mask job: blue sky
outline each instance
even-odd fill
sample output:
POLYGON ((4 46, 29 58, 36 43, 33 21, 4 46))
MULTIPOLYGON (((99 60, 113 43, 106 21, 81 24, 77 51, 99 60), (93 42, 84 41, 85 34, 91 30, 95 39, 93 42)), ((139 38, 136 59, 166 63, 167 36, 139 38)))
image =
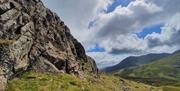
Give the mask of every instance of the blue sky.
POLYGON ((154 32, 155 33, 159 33, 160 35, 161 31, 161 27, 165 26, 162 24, 156 24, 158 25, 154 25, 149 27, 144 28, 141 32, 136 33, 139 38, 145 38, 148 34, 152 34, 154 32))
POLYGON ((120 5, 123 7, 125 7, 132 1, 134 0, 114 0, 112 4, 107 7, 107 11, 104 12, 109 13, 115 10, 117 6, 118 7, 120 5))
POLYGON ((105 52, 105 49, 104 48, 99 46, 99 44, 96 44, 94 48, 91 48, 86 51, 89 52, 105 52))

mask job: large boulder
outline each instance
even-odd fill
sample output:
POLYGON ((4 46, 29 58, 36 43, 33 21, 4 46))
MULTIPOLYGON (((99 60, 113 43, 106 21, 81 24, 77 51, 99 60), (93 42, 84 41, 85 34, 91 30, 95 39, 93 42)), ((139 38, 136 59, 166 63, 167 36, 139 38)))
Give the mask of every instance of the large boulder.
POLYGON ((67 73, 78 76, 82 77, 91 74, 97 74, 97 68, 94 60, 87 56, 83 47, 71 34, 69 29, 59 17, 48 9, 44 7, 43 3, 39 0, 0 0, 0 82, 0 91, 4 89, 6 85, 7 79, 15 76, 20 75, 27 71, 31 70, 40 71, 45 71, 63 73, 67 73))

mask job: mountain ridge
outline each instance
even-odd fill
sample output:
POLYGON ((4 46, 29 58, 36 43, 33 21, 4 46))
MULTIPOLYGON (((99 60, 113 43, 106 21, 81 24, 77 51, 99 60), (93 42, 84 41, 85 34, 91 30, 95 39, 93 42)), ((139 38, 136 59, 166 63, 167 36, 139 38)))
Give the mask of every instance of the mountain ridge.
POLYGON ((162 59, 160 58, 166 57, 170 55, 169 53, 158 53, 160 54, 156 53, 152 53, 148 54, 139 56, 131 56, 124 59, 119 63, 113 66, 104 68, 102 71, 109 72, 115 72, 125 68, 137 67, 137 66, 150 63, 157 60, 158 59, 162 59))
POLYGON ((151 63, 140 66, 133 69, 126 69, 120 73, 115 73, 121 75, 123 77, 128 79, 137 80, 141 82, 144 82, 148 84, 161 85, 180 85, 180 56, 180 52, 175 52, 171 54, 171 55, 164 58, 158 60, 151 63))

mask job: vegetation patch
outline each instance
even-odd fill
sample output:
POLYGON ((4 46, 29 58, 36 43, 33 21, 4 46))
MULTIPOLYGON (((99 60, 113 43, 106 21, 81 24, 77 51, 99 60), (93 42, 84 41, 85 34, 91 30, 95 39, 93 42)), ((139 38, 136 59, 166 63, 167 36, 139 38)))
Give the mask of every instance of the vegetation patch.
POLYGON ((9 45, 14 43, 16 41, 14 40, 10 40, 4 39, 0 39, 0 45, 9 45))
POLYGON ((148 85, 141 83, 134 82, 129 80, 126 80, 117 76, 112 75, 108 74, 100 74, 100 78, 95 78, 91 76, 87 77, 85 78, 87 79, 81 79, 71 75, 67 74, 59 74, 47 73, 33 72, 30 72, 26 73, 18 78, 14 78, 14 79, 9 81, 8 83, 7 90, 5 91, 123 91, 126 89, 128 89, 134 91, 148 91, 148 89, 152 89, 152 91, 157 91, 162 88, 160 88, 148 85))

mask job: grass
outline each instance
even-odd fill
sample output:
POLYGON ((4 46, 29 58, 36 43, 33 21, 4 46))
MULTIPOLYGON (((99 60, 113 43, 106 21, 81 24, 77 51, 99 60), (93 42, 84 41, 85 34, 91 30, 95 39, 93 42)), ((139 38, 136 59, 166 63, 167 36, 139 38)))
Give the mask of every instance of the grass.
POLYGON ((31 72, 24 74, 22 77, 13 79, 14 80, 9 81, 9 85, 8 86, 7 91, 59 91, 60 88, 63 91, 79 91, 81 90, 84 82, 78 78, 76 78, 72 76, 65 74, 64 75, 56 74, 57 75, 50 73, 40 73, 35 72, 31 72))
POLYGON ((9 45, 14 43, 16 41, 14 40, 10 40, 4 39, 0 39, 0 45, 9 45))
POLYGON ((164 86, 162 87, 163 91, 180 91, 180 87, 168 86, 164 86))
POLYGON ((49 73, 35 72, 31 71, 26 73, 20 77, 16 78, 13 79, 8 82, 7 90, 5 91, 123 91, 128 89, 131 91, 180 91, 180 72, 179 68, 180 62, 180 54, 175 54, 177 55, 170 56, 153 63, 143 66, 140 67, 134 70, 129 71, 128 69, 126 75, 127 75, 126 79, 122 78, 118 75, 107 74, 103 73, 100 74, 100 78, 94 78, 93 76, 89 76, 83 79, 78 78, 74 76, 67 74, 57 74, 49 73), (168 73, 174 72, 175 75, 171 74, 168 73), (146 85, 150 83, 152 85, 146 85), (130 80, 135 80, 133 81, 130 80))
POLYGON ((7 90, 5 91, 125 91, 122 89, 130 89, 133 91, 148 91, 151 87, 152 91, 158 91, 162 89, 148 85, 146 85, 142 83, 139 83, 123 79, 117 76, 105 74, 101 74, 100 77, 101 78, 88 77, 85 79, 81 79, 71 75, 65 74, 61 75, 63 74, 44 73, 38 72, 30 72, 26 73, 19 78, 15 78, 9 81, 8 83, 7 90))

